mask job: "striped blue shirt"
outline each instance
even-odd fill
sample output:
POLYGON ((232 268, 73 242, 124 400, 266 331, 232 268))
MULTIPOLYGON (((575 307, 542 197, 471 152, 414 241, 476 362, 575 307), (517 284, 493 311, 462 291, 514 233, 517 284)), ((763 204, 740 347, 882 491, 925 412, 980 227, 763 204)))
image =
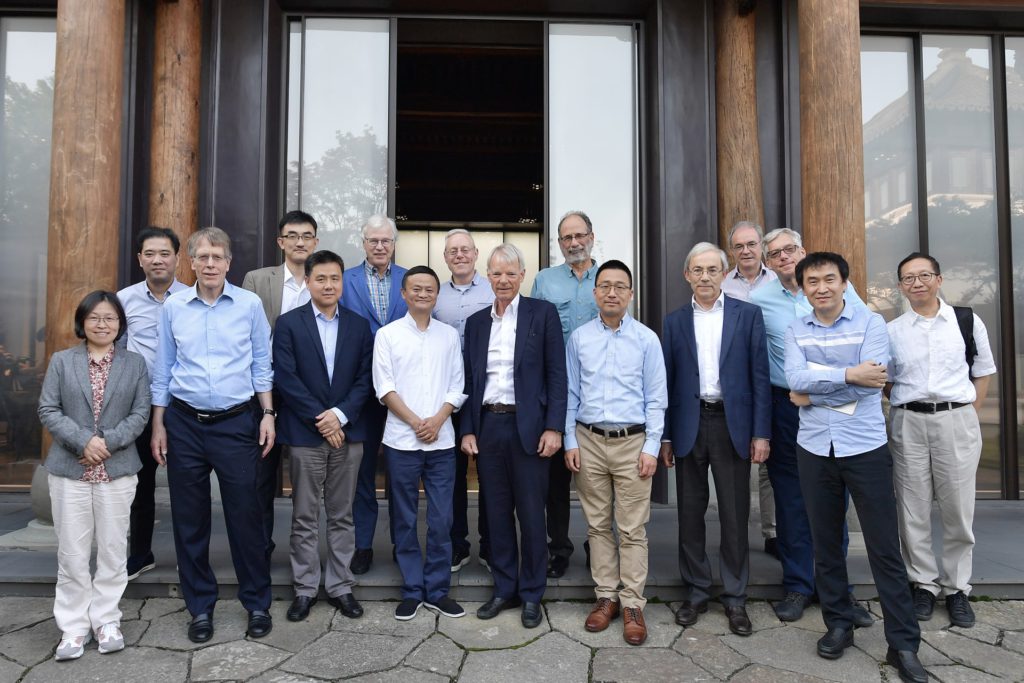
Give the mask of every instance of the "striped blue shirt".
POLYGON ((887 442, 884 418, 881 407, 881 390, 848 384, 845 379, 846 369, 869 360, 888 366, 890 357, 888 335, 884 319, 864 306, 847 305, 831 326, 822 325, 813 312, 793 321, 786 332, 785 347, 785 370, 789 387, 796 392, 809 394, 812 405, 800 408, 800 422, 797 443, 811 453, 827 457, 832 447, 836 457, 858 455, 878 448, 887 442), (848 415, 833 408, 857 401, 854 412, 848 415))

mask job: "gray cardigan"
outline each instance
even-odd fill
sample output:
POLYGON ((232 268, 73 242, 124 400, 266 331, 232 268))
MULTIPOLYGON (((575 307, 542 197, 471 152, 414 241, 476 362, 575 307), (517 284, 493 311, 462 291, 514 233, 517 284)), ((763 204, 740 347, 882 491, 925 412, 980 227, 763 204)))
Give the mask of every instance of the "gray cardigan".
MULTIPOLYGON (((95 433, 87 349, 84 343, 56 353, 51 358, 41 390, 38 412, 41 423, 54 436, 45 463, 47 471, 56 476, 80 480, 86 468, 78 462, 87 443, 95 433)), ((138 354, 118 347, 114 354, 98 425, 111 456, 103 463, 111 480, 136 473, 142 466, 134 441, 142 432, 149 418, 151 399, 149 378, 144 359, 138 354)))

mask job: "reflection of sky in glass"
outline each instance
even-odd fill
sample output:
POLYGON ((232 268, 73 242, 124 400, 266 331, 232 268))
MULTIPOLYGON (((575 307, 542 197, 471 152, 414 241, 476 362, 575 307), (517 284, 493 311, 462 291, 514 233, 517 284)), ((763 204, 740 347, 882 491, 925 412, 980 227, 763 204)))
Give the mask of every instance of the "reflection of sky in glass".
POLYGON ((636 51, 633 27, 626 25, 565 25, 550 25, 549 55, 550 207, 551 265, 561 263, 563 258, 555 240, 557 219, 568 210, 577 209, 587 212, 593 221, 597 240, 594 255, 599 262, 612 255, 633 266, 635 215, 634 207, 635 177, 635 105, 636 51))
POLYGON ((4 27, 6 47, 5 59, 6 75, 13 80, 34 86, 37 81, 53 77, 55 68, 56 35, 54 31, 54 20, 45 18, 12 18, 4 20, 4 27))
POLYGON ((908 90, 908 73, 906 63, 911 45, 910 38, 874 36, 862 36, 861 43, 862 99, 862 122, 866 123, 892 102, 905 95, 908 90), (902 62, 902 68, 893 68, 895 64, 902 62))

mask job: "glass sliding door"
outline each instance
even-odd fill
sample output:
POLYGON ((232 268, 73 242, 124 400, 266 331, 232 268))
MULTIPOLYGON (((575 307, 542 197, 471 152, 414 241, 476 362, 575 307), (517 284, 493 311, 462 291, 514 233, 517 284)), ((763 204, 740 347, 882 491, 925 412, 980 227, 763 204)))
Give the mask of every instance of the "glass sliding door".
MULTIPOLYGON (((1021 410, 1024 405, 1024 325, 1024 37, 1007 37, 1005 41, 1006 91, 1010 202, 1010 219, 1013 271, 1013 309, 1015 324, 1015 350, 1017 369, 1015 398, 1016 402, 1016 428, 1018 432, 1018 444, 1024 443, 1024 415, 1021 410)), ((1024 458, 1020 458, 1019 470, 1024 470, 1024 458)))

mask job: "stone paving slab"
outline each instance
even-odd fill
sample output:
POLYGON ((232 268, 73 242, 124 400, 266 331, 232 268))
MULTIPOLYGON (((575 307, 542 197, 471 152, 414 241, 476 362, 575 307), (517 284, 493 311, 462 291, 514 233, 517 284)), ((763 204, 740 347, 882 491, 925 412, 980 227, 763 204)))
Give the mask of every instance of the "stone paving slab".
POLYGON ((1001 646, 1017 653, 1024 654, 1024 632, 1004 632, 1001 646))
MULTIPOLYGON (((867 628, 860 628, 855 630, 855 647, 864 652, 881 664, 885 661, 888 647, 882 622, 877 622, 874 626, 867 628)), ((926 642, 921 641, 918 653, 919 658, 926 667, 937 665, 948 665, 954 662, 926 642)))
POLYGON ((267 671, 291 656, 291 653, 252 641, 235 641, 205 648, 196 652, 192 659, 190 679, 194 681, 245 680, 267 671))
POLYGON ((842 659, 830 661, 819 657, 816 652, 817 634, 797 629, 784 628, 757 632, 747 638, 731 635, 721 638, 724 643, 754 662, 775 668, 845 683, 862 683, 881 680, 878 664, 873 658, 856 648, 847 649, 842 659))
POLYGON ((260 643, 293 653, 298 652, 324 634, 330 628, 336 609, 323 601, 315 604, 306 620, 299 622, 291 622, 287 620, 286 613, 291 601, 277 601, 272 604, 270 611, 274 622, 274 627, 270 634, 260 639, 260 643))
POLYGON ((16 664, 15 662, 0 658, 0 683, 14 683, 19 680, 22 675, 26 670, 26 667, 16 664))
POLYGON ((501 649, 521 646, 536 640, 552 629, 546 614, 538 627, 529 630, 521 625, 521 609, 510 609, 502 612, 495 618, 488 620, 480 620, 475 616, 476 610, 484 603, 474 602, 462 603, 467 612, 467 616, 457 619, 438 617, 438 630, 463 648, 471 650, 488 649, 501 649))
POLYGON ((136 681, 143 680, 147 683, 176 683, 186 681, 189 668, 189 657, 187 653, 143 647, 135 647, 110 655, 101 655, 93 648, 87 649, 82 658, 69 662, 57 662, 51 659, 33 668, 23 679, 23 683, 66 683, 71 680, 77 683, 110 683, 114 681, 136 681))
POLYGON ((4 617, 0 622, 0 635, 13 631, 44 621, 53 617, 53 597, 8 597, 3 599, 4 608, 2 612, 4 617))
POLYGON ((925 641, 954 661, 975 669, 1014 680, 1020 680, 1024 673, 1024 655, 1002 648, 990 645, 946 631, 922 634, 925 641))
POLYGON ((448 683, 449 678, 417 669, 406 667, 359 676, 346 680, 358 683, 448 683))
POLYGON ((169 598, 148 598, 140 609, 138 618, 150 621, 157 619, 159 617, 177 612, 182 612, 186 610, 183 599, 169 598))
MULTIPOLYGON (((363 602, 364 615, 357 619, 348 619, 335 609, 331 630, 385 635, 418 637, 424 639, 436 630, 438 618, 434 612, 421 606, 413 620, 401 621, 394 618, 394 611, 399 602, 363 602)), ((463 605, 467 611, 467 617, 471 614, 469 607, 463 605)), ((320 607, 319 603, 314 609, 320 607)))
POLYGON ((589 649, 560 633, 548 633, 524 647, 511 649, 469 652, 459 679, 476 683, 587 683, 591 653, 589 649))
MULTIPOLYGON (((929 668, 929 673, 941 683, 992 683, 1001 682, 1005 679, 962 666, 951 665, 949 666, 940 666, 929 668)), ((885 666, 890 681, 899 680, 897 672, 892 667, 885 666)))
POLYGON ((282 664, 279 668, 288 672, 329 679, 347 678, 360 674, 383 671, 395 667, 422 641, 416 637, 330 631, 282 664))
MULTIPOLYGON (((552 628, 591 648, 620 647, 633 647, 622 640, 623 620, 621 615, 613 621, 605 631, 597 633, 591 633, 585 630, 584 623, 592 608, 592 603, 558 602, 546 604, 546 612, 552 628)), ((644 610, 644 618, 648 631, 648 639, 641 648, 665 648, 670 646, 682 631, 682 627, 675 624, 674 615, 666 604, 648 603, 644 610)))
POLYGON ((641 679, 637 673, 643 671, 642 680, 657 681, 685 681, 689 682, 714 681, 714 677, 685 657, 670 649, 661 648, 621 650, 606 648, 598 651, 593 660, 593 675, 591 680, 595 683, 631 683, 641 679))
POLYGON ((465 652, 450 639, 440 634, 434 634, 415 649, 405 660, 405 665, 427 672, 437 674, 451 678, 457 676, 463 661, 465 652))
POLYGON ((1024 601, 992 601, 972 602, 972 606, 975 612, 977 620, 1004 630, 1024 631, 1024 601))
POLYGON ((247 613, 239 603, 232 601, 226 604, 220 603, 213 616, 214 634, 210 641, 200 644, 194 643, 187 638, 187 630, 192 617, 184 609, 158 617, 152 621, 140 642, 141 645, 166 649, 188 651, 245 638, 248 617, 247 613))
POLYGON ((772 668, 756 664, 744 669, 730 679, 730 683, 826 683, 826 679, 772 668))
MULTIPOLYGON (((34 625, 0 636, 0 651, 5 657, 26 667, 34 666, 53 656, 56 647, 61 634, 51 618, 34 625)), ((5 613, 4 618, 9 618, 5 613)))
POLYGON ((677 640, 673 646, 674 650, 682 655, 689 657, 694 663, 706 671, 721 679, 728 679, 731 675, 750 664, 750 660, 726 644, 717 636, 709 634, 693 628, 687 628, 677 640))

